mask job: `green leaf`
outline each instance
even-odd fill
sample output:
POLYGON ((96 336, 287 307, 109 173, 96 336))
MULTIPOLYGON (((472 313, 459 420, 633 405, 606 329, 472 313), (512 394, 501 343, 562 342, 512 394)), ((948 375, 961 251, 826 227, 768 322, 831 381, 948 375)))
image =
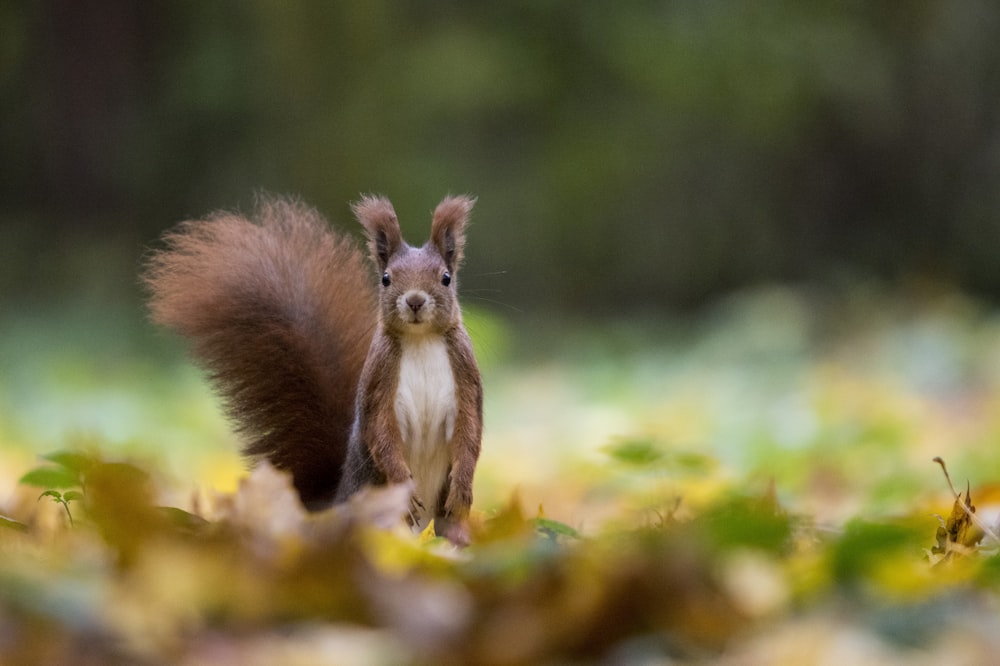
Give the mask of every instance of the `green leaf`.
POLYGON ((718 465, 717 461, 712 457, 701 453, 681 451, 674 454, 670 457, 671 466, 690 474, 707 474, 714 470, 718 465))
POLYGON ((157 507, 160 512, 172 526, 186 532, 193 533, 200 533, 212 523, 201 517, 178 508, 174 507, 157 507))
POLYGON ((0 528, 12 529, 12 530, 20 532, 27 532, 29 527, 25 524, 15 520, 8 518, 4 516, 0 516, 0 528))
POLYGON ((56 502, 63 502, 64 498, 60 492, 53 490, 47 490, 40 494, 38 499, 48 496, 53 498, 56 502))
POLYGON ((80 480, 77 474, 64 468, 58 467, 38 467, 26 473, 19 479, 19 483, 22 484, 45 488, 67 488, 80 486, 80 480))
POLYGON ((41 456, 42 459, 55 463, 67 469, 76 473, 78 477, 85 473, 96 461, 90 456, 76 452, 70 451, 59 451, 54 453, 41 456))
POLYGON ((551 538, 555 538, 559 536, 564 536, 574 538, 579 538, 580 536, 577 530, 561 522, 546 518, 535 518, 532 522, 536 530, 540 533, 551 538))
POLYGON ((84 499, 84 495, 80 492, 75 490, 69 490, 63 494, 63 499, 67 501, 80 501, 84 499))
POLYGON ((927 537, 926 525, 918 521, 901 521, 878 523, 856 518, 846 524, 844 534, 833 548, 832 574, 839 583, 852 584, 867 577, 883 563, 912 556, 920 552, 927 537))
POLYGON ((637 466, 646 466, 662 458, 663 454, 655 445, 652 440, 629 440, 619 444, 611 445, 605 449, 609 456, 618 461, 637 466))
POLYGON ((791 535, 791 523, 788 517, 781 512, 765 498, 737 497, 708 510, 692 524, 702 528, 716 549, 728 550, 739 547, 751 547, 774 552, 780 551, 786 546, 791 535))

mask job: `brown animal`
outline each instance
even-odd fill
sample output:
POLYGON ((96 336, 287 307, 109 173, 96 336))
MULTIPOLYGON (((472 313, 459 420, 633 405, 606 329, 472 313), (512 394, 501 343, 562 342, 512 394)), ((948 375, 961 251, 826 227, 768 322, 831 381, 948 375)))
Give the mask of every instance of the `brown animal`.
POLYGON ((409 521, 420 530, 433 519, 436 532, 463 546, 469 542, 467 521, 482 432, 482 385, 471 343, 462 321, 456 289, 465 240, 465 228, 475 200, 465 197, 446 197, 433 212, 430 241, 418 249, 404 243, 393 207, 387 199, 368 196, 352 206, 366 233, 375 273, 365 268, 363 255, 351 238, 333 231, 315 210, 291 199, 263 198, 250 219, 231 213, 217 213, 204 220, 185 222, 165 236, 166 249, 152 255, 143 278, 150 290, 151 318, 190 339, 193 356, 206 370, 245 442, 244 452, 290 472, 302 503, 310 510, 323 509, 368 485, 413 483, 409 521))

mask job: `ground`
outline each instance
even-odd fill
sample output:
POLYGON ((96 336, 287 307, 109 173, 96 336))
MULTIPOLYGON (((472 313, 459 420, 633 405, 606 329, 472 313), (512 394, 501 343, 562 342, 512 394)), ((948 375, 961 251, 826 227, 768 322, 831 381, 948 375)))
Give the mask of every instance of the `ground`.
POLYGON ((992 308, 961 294, 926 285, 895 291, 855 284, 845 291, 766 287, 733 296, 691 316, 633 318, 602 324, 562 321, 517 332, 500 316, 471 311, 468 320, 486 380, 486 439, 477 475, 472 547, 459 551, 428 533, 412 535, 399 520, 406 498, 403 488, 371 493, 335 510, 311 516, 301 510, 284 476, 264 465, 249 474, 236 454, 237 446, 199 372, 167 353, 152 359, 136 337, 177 350, 145 326, 124 334, 113 318, 81 335, 72 314, 50 315, 45 335, 33 335, 38 319, 11 319, 0 349, 8 360, 0 394, 0 661, 7 663, 549 663, 986 663, 1000 648, 995 529, 1000 505, 1000 318, 992 308), (956 500, 935 457, 942 457, 963 500, 967 489, 982 535, 956 500), (960 536, 938 531, 947 519, 969 523, 960 536))

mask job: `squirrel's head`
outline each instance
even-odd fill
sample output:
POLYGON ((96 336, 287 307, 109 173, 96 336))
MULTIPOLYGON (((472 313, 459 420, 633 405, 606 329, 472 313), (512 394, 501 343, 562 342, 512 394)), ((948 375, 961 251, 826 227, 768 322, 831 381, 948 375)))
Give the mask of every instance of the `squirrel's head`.
POLYGON ((371 257, 377 269, 376 278, 379 283, 380 318, 383 326, 401 334, 442 333, 462 320, 457 297, 457 272, 462 259, 465 240, 465 229, 475 198, 462 196, 446 197, 433 212, 430 240, 419 248, 411 247, 403 240, 396 215, 391 203, 383 197, 365 196, 351 207, 365 230, 371 257))

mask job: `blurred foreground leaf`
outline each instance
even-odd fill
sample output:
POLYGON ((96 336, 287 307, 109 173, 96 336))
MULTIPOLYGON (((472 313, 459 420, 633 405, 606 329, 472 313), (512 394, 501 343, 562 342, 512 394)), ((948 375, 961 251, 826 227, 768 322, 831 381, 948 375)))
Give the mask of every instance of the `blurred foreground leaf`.
POLYGON ((700 328, 687 346, 661 345, 658 330, 639 346, 621 337, 622 358, 580 359, 580 368, 551 363, 495 370, 507 388, 491 385, 492 421, 470 520, 471 546, 459 551, 429 532, 414 536, 401 521, 409 497, 405 488, 376 489, 316 515, 303 510, 286 474, 261 464, 220 491, 206 477, 160 478, 160 469, 190 471, 185 450, 165 465, 144 467, 66 451, 43 457, 37 468, 61 473, 66 487, 44 484, 41 491, 70 503, 76 524, 71 530, 61 511, 26 483, 0 499, 0 662, 5 663, 462 663, 668 663, 781 664, 834 658, 841 663, 993 663, 1000 634, 1000 561, 993 540, 973 541, 973 516, 994 529, 1000 519, 1000 488, 995 477, 977 479, 957 497, 940 492, 938 472, 927 464, 929 446, 955 452, 955 464, 982 472, 996 468, 996 401, 999 328, 991 318, 964 324, 949 315, 899 325, 880 301, 853 312, 864 333, 857 335, 843 317, 819 318, 781 298, 700 328), (971 543, 969 552, 935 566, 926 549, 971 543))
POLYGON ((60 451, 40 456, 45 460, 52 462, 67 470, 76 474, 80 478, 98 461, 90 455, 74 451, 60 451))
POLYGON ((539 533, 552 539, 559 537, 564 537, 579 538, 580 535, 578 531, 562 522, 542 517, 537 517, 532 521, 536 529, 539 533))
POLYGON ((0 528, 13 530, 19 532, 25 532, 28 530, 28 526, 21 522, 8 518, 4 516, 0 516, 0 528))
POLYGON ((653 440, 627 440, 608 447, 605 450, 611 458, 617 461, 636 466, 646 466, 662 458, 663 454, 655 445, 653 440))
POLYGON ((787 547, 792 533, 790 518, 781 511, 770 497, 736 497, 709 508, 693 522, 692 529, 701 528, 709 538, 714 550, 723 551, 740 547, 752 547, 777 553, 787 547))
POLYGON ((22 484, 52 489, 62 489, 66 488, 77 487, 81 485, 81 479, 77 473, 69 469, 58 467, 39 467, 28 472, 21 477, 18 482, 22 484))

